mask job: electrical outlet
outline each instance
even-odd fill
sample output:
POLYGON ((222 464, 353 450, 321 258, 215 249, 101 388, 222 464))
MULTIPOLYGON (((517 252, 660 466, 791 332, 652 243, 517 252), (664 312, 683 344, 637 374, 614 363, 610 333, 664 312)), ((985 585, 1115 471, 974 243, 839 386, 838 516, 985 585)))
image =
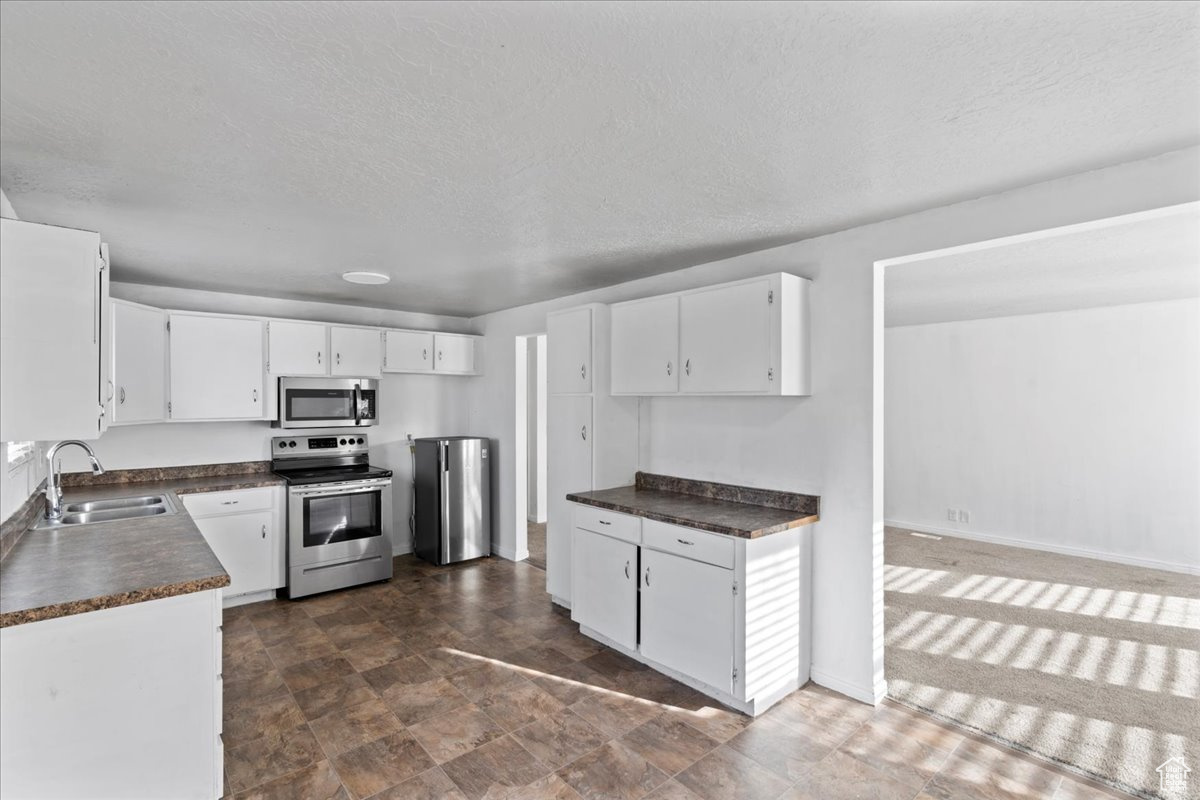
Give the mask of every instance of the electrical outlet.
POLYGON ((970 523, 970 511, 960 509, 958 512, 958 521, 962 523, 970 523))
POLYGON ((958 520, 958 511, 953 508, 947 508, 947 519, 952 522, 958 520))

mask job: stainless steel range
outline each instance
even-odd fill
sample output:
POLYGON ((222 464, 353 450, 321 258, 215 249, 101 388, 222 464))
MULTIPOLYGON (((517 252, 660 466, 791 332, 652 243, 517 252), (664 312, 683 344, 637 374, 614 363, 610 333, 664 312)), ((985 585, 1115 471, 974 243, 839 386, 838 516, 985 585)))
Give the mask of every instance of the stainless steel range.
POLYGON ((356 431, 354 435, 288 436, 272 438, 272 470, 288 483, 287 548, 288 577, 286 597, 296 598, 355 585, 389 579, 392 575, 392 519, 391 496, 392 471, 368 464, 368 439, 356 431))

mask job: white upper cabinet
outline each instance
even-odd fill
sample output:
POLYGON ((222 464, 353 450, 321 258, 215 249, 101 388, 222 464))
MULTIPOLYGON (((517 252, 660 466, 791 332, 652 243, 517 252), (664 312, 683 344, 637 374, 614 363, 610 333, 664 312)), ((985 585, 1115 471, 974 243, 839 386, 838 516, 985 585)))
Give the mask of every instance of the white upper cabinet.
POLYGON ((325 324, 282 320, 269 320, 267 324, 268 346, 268 356, 267 361, 269 374, 279 376, 322 376, 328 374, 330 361, 328 354, 328 328, 325 324))
POLYGON ((680 356, 683 366, 679 389, 685 393, 767 393, 772 359, 770 335, 770 282, 763 280, 709 289, 680 296, 680 356))
POLYGON ((0 229, 0 441, 95 439, 106 430, 109 391, 108 304, 108 268, 98 233, 3 218, 0 229))
POLYGON ((612 376, 611 389, 613 394, 652 394, 675 393, 679 388, 679 299, 675 294, 614 305, 611 312, 612 362, 612 376))
POLYGON ((110 402, 112 424, 159 422, 166 418, 166 314, 160 309, 120 300, 112 300, 112 374, 115 394, 110 402))
POLYGON ((434 348, 436 352, 435 371, 440 373, 455 374, 471 374, 475 372, 475 353, 476 337, 465 335, 434 333, 434 348))
POLYGON ((332 357, 329 375, 352 377, 377 377, 381 374, 382 356, 382 342, 380 330, 375 328, 362 328, 335 326, 330 326, 330 350, 332 357))
POLYGON ((265 418, 263 341, 264 323, 257 319, 171 312, 169 333, 170 377, 169 418, 176 420, 260 419, 265 418))
POLYGON ((426 331, 388 330, 384 332, 384 372, 432 372, 434 367, 434 334, 426 331))
POLYGON ((612 391, 617 395, 680 394, 801 396, 811 394, 809 297, 810 281, 784 272, 762 277, 614 305, 612 309, 612 391))
POLYGON ((588 393, 592 391, 592 309, 587 306, 547 315, 547 356, 548 390, 550 394, 588 393))

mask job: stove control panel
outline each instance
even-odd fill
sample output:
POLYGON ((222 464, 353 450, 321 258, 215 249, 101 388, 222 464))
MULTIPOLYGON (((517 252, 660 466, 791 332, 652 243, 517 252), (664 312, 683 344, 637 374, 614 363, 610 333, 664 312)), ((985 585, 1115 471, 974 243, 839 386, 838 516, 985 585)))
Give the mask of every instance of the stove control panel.
POLYGON ((288 436, 272 438, 272 454, 274 458, 298 456, 329 455, 354 455, 366 453, 369 448, 367 436, 362 435, 324 435, 320 436, 288 436))

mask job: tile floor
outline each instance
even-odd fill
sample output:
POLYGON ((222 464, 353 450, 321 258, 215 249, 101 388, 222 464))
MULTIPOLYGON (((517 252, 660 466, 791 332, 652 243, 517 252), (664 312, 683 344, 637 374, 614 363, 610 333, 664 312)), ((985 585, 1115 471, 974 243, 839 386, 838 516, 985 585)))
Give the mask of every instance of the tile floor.
POLYGON ((871 708, 811 684, 753 721, 580 635, 565 613, 551 606, 544 592, 544 573, 526 564, 490 559, 446 569, 401 556, 392 581, 302 600, 261 603, 226 611, 224 627, 224 732, 227 797, 281 800, 544 798, 650 798, 668 800, 891 798, 1050 798, 1117 797, 1028 758, 964 735, 895 705, 871 708))

